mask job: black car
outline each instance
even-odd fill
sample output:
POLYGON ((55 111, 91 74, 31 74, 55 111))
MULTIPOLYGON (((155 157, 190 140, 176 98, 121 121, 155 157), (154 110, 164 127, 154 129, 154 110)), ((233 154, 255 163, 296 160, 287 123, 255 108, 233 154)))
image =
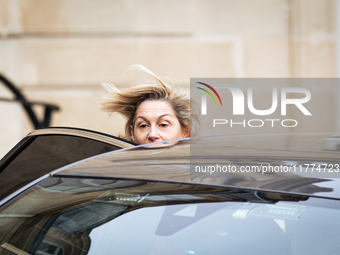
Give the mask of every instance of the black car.
POLYGON ((0 254, 144 254, 309 254, 340 254, 340 193, 339 174, 340 153, 335 146, 329 146, 329 134, 291 134, 237 135, 182 139, 175 144, 159 148, 149 148, 103 134, 85 130, 61 128, 49 128, 32 132, 0 161, 0 254))

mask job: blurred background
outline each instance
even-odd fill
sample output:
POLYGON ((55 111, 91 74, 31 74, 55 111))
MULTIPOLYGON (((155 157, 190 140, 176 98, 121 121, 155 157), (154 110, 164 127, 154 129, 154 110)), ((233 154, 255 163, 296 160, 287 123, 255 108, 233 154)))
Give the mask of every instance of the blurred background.
MULTIPOLYGON (((340 44, 340 23, 337 19, 340 13, 340 2, 335 0, 0 0, 0 73, 15 84, 28 100, 58 105, 61 109, 53 113, 50 126, 78 127, 95 130, 115 135, 123 132, 124 121, 119 115, 112 115, 110 119, 107 114, 100 111, 99 101, 104 92, 101 82, 113 83, 119 87, 124 87, 123 72, 132 64, 142 64, 159 76, 166 76, 172 79, 175 85, 180 86, 189 91, 190 77, 285 78, 336 78, 340 72, 338 57, 340 44)), ((0 84, 0 136, 0 158, 21 139, 34 128, 22 106, 17 102, 8 101, 16 97, 6 87, 0 84)), ((335 88, 329 95, 333 100, 325 98, 323 103, 330 104, 333 111, 329 113, 331 121, 326 123, 325 130, 339 131, 339 104, 340 92, 335 88)), ((42 119, 43 107, 35 104, 34 109, 42 119)))

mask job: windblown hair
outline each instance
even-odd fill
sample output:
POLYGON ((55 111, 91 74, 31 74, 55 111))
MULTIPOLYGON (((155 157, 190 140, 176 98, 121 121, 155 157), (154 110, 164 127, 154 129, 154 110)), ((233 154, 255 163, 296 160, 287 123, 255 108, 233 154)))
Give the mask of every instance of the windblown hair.
POLYGON ((191 110, 191 106, 192 104, 189 97, 182 89, 174 87, 171 81, 166 83, 167 78, 160 78, 158 77, 143 66, 139 65, 132 65, 125 73, 129 71, 136 71, 143 76, 144 80, 140 84, 130 87, 122 89, 119 89, 113 85, 103 83, 103 86, 107 91, 106 97, 101 100, 101 110, 111 113, 116 112, 125 117, 127 121, 125 127, 125 135, 120 137, 132 141, 131 133, 134 122, 135 114, 137 109, 142 102, 150 100, 160 100, 168 102, 172 107, 179 121, 183 132, 189 134, 191 136, 195 135, 199 120, 197 112, 191 110), (194 123, 195 129, 194 133, 190 122, 194 123))

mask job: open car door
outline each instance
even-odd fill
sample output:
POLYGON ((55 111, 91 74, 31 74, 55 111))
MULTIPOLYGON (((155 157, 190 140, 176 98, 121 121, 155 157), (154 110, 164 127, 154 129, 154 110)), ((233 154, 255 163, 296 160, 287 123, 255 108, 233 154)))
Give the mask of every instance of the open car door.
POLYGON ((88 130, 72 128, 47 128, 33 131, 29 134, 14 147, 0 162, 0 205, 4 203, 20 192, 27 185, 32 182, 36 182, 45 175, 59 168, 89 157, 108 152, 134 146, 134 144, 125 140, 112 136, 101 133, 88 130))

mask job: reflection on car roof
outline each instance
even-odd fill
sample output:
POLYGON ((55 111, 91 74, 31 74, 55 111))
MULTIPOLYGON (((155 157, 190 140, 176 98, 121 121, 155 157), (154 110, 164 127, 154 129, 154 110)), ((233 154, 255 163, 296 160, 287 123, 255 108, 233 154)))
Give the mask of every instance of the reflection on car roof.
POLYGON ((339 164, 340 152, 328 149, 327 144, 328 134, 304 134, 286 133, 276 134, 258 134, 203 137, 187 139, 180 141, 175 145, 158 148, 147 148, 140 146, 107 153, 89 158, 57 170, 52 175, 59 176, 74 176, 137 179, 202 184, 244 188, 283 192, 324 197, 340 198, 339 187, 339 179, 340 173, 333 170, 331 175, 318 172, 306 171, 306 165, 317 164, 327 164, 327 170, 329 166, 339 164), (262 166, 266 165, 275 166, 286 166, 292 168, 296 168, 295 172, 272 172, 268 173, 254 172, 216 172, 212 173, 204 172, 195 172, 195 167, 208 165, 229 166, 262 166))

